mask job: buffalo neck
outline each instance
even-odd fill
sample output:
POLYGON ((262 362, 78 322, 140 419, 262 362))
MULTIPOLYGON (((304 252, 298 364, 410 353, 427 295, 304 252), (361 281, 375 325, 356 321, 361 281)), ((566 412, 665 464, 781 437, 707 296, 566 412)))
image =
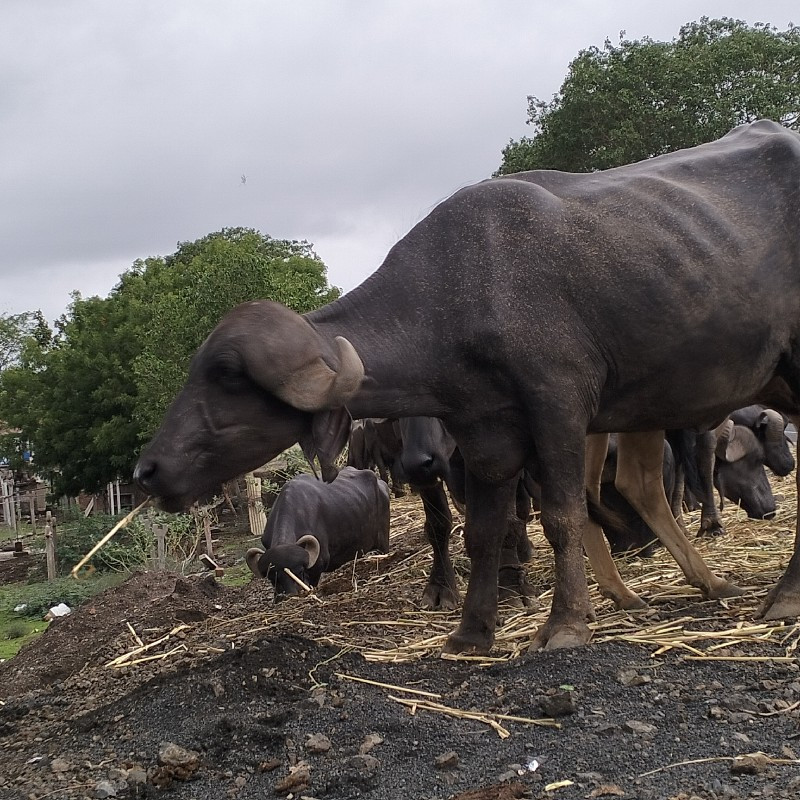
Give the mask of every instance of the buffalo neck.
POLYGON ((337 335, 347 338, 355 348, 364 363, 365 377, 359 390, 346 405, 354 417, 436 416, 446 411, 431 380, 434 375, 433 362, 447 355, 441 353, 441 342, 431 322, 429 309, 436 306, 429 294, 425 297, 424 289, 409 279, 404 283, 385 265, 363 283, 336 301, 306 315, 308 321, 329 345, 337 335))

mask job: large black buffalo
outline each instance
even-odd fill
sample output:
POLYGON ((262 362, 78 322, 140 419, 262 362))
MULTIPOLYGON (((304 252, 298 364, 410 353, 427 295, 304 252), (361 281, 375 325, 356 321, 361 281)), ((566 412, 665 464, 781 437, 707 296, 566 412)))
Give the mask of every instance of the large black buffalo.
MULTIPOLYGON (((592 614, 582 556, 583 538, 596 532, 587 515, 586 491, 598 494, 608 432, 620 430, 617 485, 678 558, 690 581, 714 597, 735 591, 722 579, 697 567, 660 487, 664 429, 717 426, 733 409, 761 401, 789 414, 800 413, 800 136, 770 121, 738 127, 717 141, 609 171, 579 175, 540 170, 488 180, 461 190, 440 204, 393 247, 377 272, 341 299, 304 317, 268 300, 243 304, 225 317, 196 353, 187 381, 136 467, 137 482, 169 508, 179 508, 225 479, 250 470, 297 441, 325 461, 344 444, 352 417, 437 416, 457 442, 467 468, 465 536, 472 565, 461 621, 446 643, 447 651, 486 650, 492 646, 497 615, 497 577, 506 515, 522 468, 536 466, 542 487, 542 523, 555 555, 555 588, 550 616, 534 637, 533 647, 576 645, 587 641, 592 614)), ((800 613, 800 550, 766 605, 768 615, 800 613)))
POLYGON ((388 487, 371 471, 345 467, 331 483, 325 483, 310 475, 299 475, 285 484, 271 510, 262 537, 263 549, 252 548, 247 552, 246 561, 256 576, 268 578, 274 584, 276 596, 297 594, 299 586, 286 572, 285 568, 311 586, 316 586, 322 574, 333 570, 370 550, 387 551, 389 543, 390 509, 388 487))

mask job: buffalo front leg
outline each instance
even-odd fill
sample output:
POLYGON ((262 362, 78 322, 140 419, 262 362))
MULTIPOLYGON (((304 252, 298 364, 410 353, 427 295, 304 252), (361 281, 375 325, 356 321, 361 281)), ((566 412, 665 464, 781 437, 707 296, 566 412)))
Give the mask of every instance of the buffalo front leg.
MULTIPOLYGON (((769 593, 759 611, 759 616, 768 620, 788 618, 800 616, 800 512, 800 493, 797 497, 798 509, 796 509, 796 530, 793 554, 784 573, 776 585, 769 593)), ((796 483, 798 492, 800 492, 800 460, 796 473, 796 483)), ((792 416, 791 419, 795 426, 800 426, 800 417, 792 416)), ((800 439, 798 445, 800 449, 800 439)))
POLYGON ((425 533, 432 547, 433 561, 431 572, 421 600, 422 608, 452 610, 456 608, 460 599, 456 578, 449 552, 449 543, 452 526, 452 517, 443 484, 438 481, 434 486, 419 488, 425 514, 425 533))
MULTIPOLYGON (((612 600, 618 609, 632 610, 646 607, 646 603, 636 594, 626 587, 611 556, 600 526, 590 518, 587 523, 583 544, 596 578, 601 595, 612 600)), ((589 497, 596 503, 600 504, 600 484, 608 447, 608 434, 591 434, 586 437, 586 490, 589 497)))
POLYGON ((519 517, 517 513, 508 513, 506 519, 506 532, 502 546, 498 579, 499 601, 521 606, 529 606, 534 592, 529 582, 523 565, 530 560, 532 553, 532 547, 527 535, 526 521, 519 517))
POLYGON ((688 540, 673 516, 664 491, 662 471, 663 459, 663 432, 627 433, 618 435, 618 460, 616 482, 617 488, 657 535, 683 571, 689 584, 700 589, 707 598, 717 599, 742 595, 743 590, 711 572, 700 555, 688 540))
POLYGON ((466 476, 466 495, 465 542, 471 565, 470 576, 459 627, 449 636, 444 648, 444 653, 460 653, 465 652, 488 653, 493 643, 497 617, 498 595, 498 573, 501 549, 506 531, 506 517, 512 501, 515 484, 513 479, 499 484, 492 484, 476 477, 468 470, 466 476))
POLYGON ((707 431, 697 435, 696 451, 697 469, 700 486, 700 492, 701 518, 699 534, 715 536, 724 534, 725 532, 715 500, 714 491, 714 474, 715 450, 717 439, 714 431, 707 431))

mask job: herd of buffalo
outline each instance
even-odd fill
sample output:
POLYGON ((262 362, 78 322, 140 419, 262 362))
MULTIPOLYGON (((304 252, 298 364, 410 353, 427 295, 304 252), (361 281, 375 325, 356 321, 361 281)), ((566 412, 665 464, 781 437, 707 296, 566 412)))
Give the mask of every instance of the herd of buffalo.
MULTIPOLYGON (((465 510, 464 537, 471 570, 460 623, 444 645, 447 652, 487 652, 493 644, 499 591, 526 594, 522 564, 530 553, 524 526, 532 496, 556 562, 551 613, 534 637, 533 647, 575 646, 587 642, 592 615, 583 557, 587 553, 602 592, 623 609, 644 604, 621 580, 603 535, 604 528, 615 550, 645 545, 656 536, 675 558, 689 582, 713 599, 736 595, 742 590, 711 571, 686 537, 679 508, 690 495, 703 507, 702 530, 720 530, 713 488, 755 516, 769 516, 775 509, 763 465, 784 476, 794 467, 784 426, 800 419, 800 135, 768 120, 736 127, 718 141, 590 175, 538 170, 495 178, 458 190, 393 246, 380 268, 355 290, 304 316, 268 300, 239 305, 222 320, 195 354, 186 383, 137 463, 135 479, 168 510, 179 510, 228 479, 258 467, 295 443, 320 464, 325 485, 308 476, 288 483, 272 512, 260 548, 246 554, 253 572, 273 578, 277 590, 290 591, 282 565, 314 581, 361 549, 388 546, 389 490, 364 464, 375 420, 387 420, 403 444, 399 457, 370 459, 420 489, 435 559, 422 602, 432 607, 454 607, 460 600, 448 551, 450 513, 442 483, 465 510), (350 440, 351 465, 337 473, 334 461, 350 440)), ((770 618, 800 616, 800 543, 760 613, 770 618)))

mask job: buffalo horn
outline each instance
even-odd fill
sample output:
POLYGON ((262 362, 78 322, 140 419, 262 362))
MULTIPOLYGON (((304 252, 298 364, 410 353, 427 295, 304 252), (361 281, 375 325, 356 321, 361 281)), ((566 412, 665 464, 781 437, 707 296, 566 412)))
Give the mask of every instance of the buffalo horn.
POLYGON ((307 568, 311 568, 317 561, 320 555, 321 547, 319 540, 315 536, 307 534, 302 536, 297 540, 296 544, 306 550, 308 557, 308 561, 307 568))
POLYGON ((759 418, 759 425, 766 425, 766 432, 765 437, 768 442, 773 443, 779 443, 783 441, 784 435, 784 421, 782 415, 773 409, 765 409, 761 414, 759 418))
POLYGON ((337 346, 339 361, 339 369, 335 371, 328 367, 321 357, 290 374, 275 390, 278 397, 290 405, 301 410, 313 412, 328 408, 337 408, 345 405, 346 401, 356 392, 364 376, 363 364, 354 347, 346 338, 337 336, 335 340, 337 346))
POLYGON ((723 425, 716 429, 718 433, 718 439, 715 451, 716 457, 731 463, 735 462, 743 458, 757 446, 755 434, 749 428, 734 424, 732 420, 727 420, 723 425), (718 432, 723 429, 722 435, 718 432))
POLYGON ((714 430, 717 441, 715 451, 716 458, 727 461, 732 459, 727 458, 728 449, 732 435, 734 431, 734 421, 728 418, 714 430))
POLYGON ((258 562, 261 556, 264 555, 264 551, 258 548, 251 548, 246 552, 245 561, 250 569, 258 578, 262 578, 263 576, 258 569, 258 562))

